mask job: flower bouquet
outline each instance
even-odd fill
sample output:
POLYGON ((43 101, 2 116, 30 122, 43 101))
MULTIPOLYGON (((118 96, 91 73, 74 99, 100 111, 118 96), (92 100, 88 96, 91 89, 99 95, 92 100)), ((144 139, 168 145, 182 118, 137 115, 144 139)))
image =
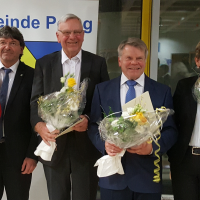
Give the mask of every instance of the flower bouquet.
POLYGON ((199 76, 195 83, 193 87, 193 91, 192 89, 194 99, 198 102, 196 103, 200 103, 200 78, 199 76))
POLYGON ((41 96, 38 100, 38 113, 41 118, 47 123, 50 124, 59 130, 70 126, 79 119, 79 111, 83 109, 85 105, 86 101, 86 93, 88 82, 87 78, 82 82, 79 90, 75 90, 73 87, 77 84, 74 78, 74 75, 69 75, 69 72, 66 76, 61 78, 61 82, 63 83, 63 87, 62 88, 59 92, 55 92, 44 96, 41 96))
POLYGON ((154 137, 159 133, 159 129, 166 120, 169 114, 170 114, 174 111, 167 109, 161 108, 156 111, 148 112, 147 110, 143 109, 141 105, 139 104, 132 108, 128 107, 126 111, 122 112, 121 117, 115 117, 115 112, 105 117, 101 122, 99 126, 99 131, 101 138, 105 141, 112 143, 121 148, 125 149, 134 146, 139 145, 146 141, 150 138, 154 139, 154 137))
MULTIPOLYGON (((45 121, 48 129, 51 133, 56 129, 60 130, 60 134, 57 137, 66 133, 70 131, 63 131, 62 133, 62 129, 71 127, 77 123, 78 123, 82 120, 78 117, 83 110, 85 106, 86 102, 86 92, 88 85, 88 79, 84 79, 82 83, 80 84, 80 88, 76 90, 74 87, 76 85, 76 81, 73 74, 72 76, 68 73, 65 77, 61 77, 61 82, 63 85, 62 89, 58 92, 56 92, 43 96, 39 97, 38 102, 38 113, 41 118, 45 121)), ((56 146, 55 142, 50 142, 51 146, 50 147, 42 141, 35 152, 35 154, 41 157, 45 160, 51 160, 54 151, 56 146)))
POLYGON ((157 141, 160 135, 160 130, 163 124, 166 120, 169 114, 173 114, 173 110, 162 107, 153 111, 148 111, 143 108, 141 104, 137 104, 133 107, 129 107, 124 111, 122 113, 121 117, 115 117, 116 114, 119 114, 119 112, 110 114, 104 118, 101 122, 99 126, 99 131, 100 135, 103 140, 116 145, 117 146, 124 149, 123 151, 115 156, 111 157, 112 156, 107 155, 101 158, 96 162, 95 166, 98 166, 97 176, 102 177, 111 175, 117 173, 124 174, 123 168, 121 164, 121 158, 124 154, 127 148, 139 145, 147 141, 150 142, 153 140, 158 146, 158 150, 154 151, 158 159, 153 164, 158 168, 154 170, 155 175, 154 178, 155 183, 160 181, 159 167, 158 162, 161 160, 158 154, 160 147, 157 141))

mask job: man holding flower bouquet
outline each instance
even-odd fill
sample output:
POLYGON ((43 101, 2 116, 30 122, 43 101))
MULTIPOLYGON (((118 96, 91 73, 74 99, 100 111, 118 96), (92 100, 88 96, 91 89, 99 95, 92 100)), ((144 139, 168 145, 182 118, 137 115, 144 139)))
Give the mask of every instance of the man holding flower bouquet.
POLYGON ((73 200, 95 200, 96 198, 97 185, 98 179, 96 175, 96 170, 93 166, 97 158, 99 158, 100 154, 93 145, 87 135, 88 122, 90 115, 91 104, 95 85, 104 81, 109 80, 106 63, 103 58, 81 49, 84 38, 84 32, 81 19, 72 14, 67 14, 58 20, 58 29, 56 33, 58 42, 61 43, 62 50, 45 56, 36 62, 35 72, 32 95, 31 108, 31 122, 34 129, 41 137, 46 144, 56 141, 57 147, 50 162, 46 161, 40 159, 43 164, 47 183, 49 196, 50 200, 71 200, 71 192, 73 200), (38 115, 38 104, 37 102, 39 97, 55 92, 60 91, 62 87, 60 80, 61 77, 64 77, 68 74, 73 74, 76 82, 75 89, 78 89, 81 82, 86 78, 90 79, 86 95, 86 104, 81 116, 80 117, 85 119, 73 127, 73 131, 55 139, 59 131, 57 130, 50 133, 45 123, 38 115))
MULTIPOLYGON (((145 43, 141 40, 137 38, 128 38, 119 45, 118 50, 118 62, 122 72, 121 76, 109 81, 97 85, 94 94, 91 111, 91 119, 88 133, 92 142, 103 155, 107 154, 111 156, 115 156, 123 150, 117 146, 106 141, 101 140, 98 128, 99 119, 103 119, 103 112, 108 116, 110 109, 114 112, 118 112, 122 110, 122 106, 126 103, 145 92, 149 91, 150 96, 154 109, 164 106, 167 108, 173 108, 173 104, 172 100, 171 91, 169 87, 161 84, 147 77, 144 73, 148 51, 145 43)), ((159 147, 153 142, 145 142, 138 146, 134 146, 127 149, 121 160, 124 172, 124 175, 116 174, 100 178, 99 185, 101 189, 101 200, 161 200, 161 182, 153 182, 154 172, 154 161, 157 159, 154 153, 159 147)), ((161 155, 169 150, 176 141, 177 137, 177 131, 172 117, 169 117, 163 125, 161 133, 161 137, 158 141, 160 148, 159 155, 161 155)), ((162 159, 158 164, 161 168, 162 159)))

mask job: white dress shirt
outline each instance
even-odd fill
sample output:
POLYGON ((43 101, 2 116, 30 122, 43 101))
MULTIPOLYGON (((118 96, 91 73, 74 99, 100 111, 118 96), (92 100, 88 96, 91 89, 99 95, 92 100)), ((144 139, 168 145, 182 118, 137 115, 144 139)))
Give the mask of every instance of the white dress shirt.
MULTIPOLYGON (((7 95, 6 102, 7 103, 10 93, 14 80, 17 69, 19 64, 19 59, 16 63, 9 68, 9 69, 13 70, 9 73, 9 82, 7 95)), ((1 88, 4 76, 5 76, 5 71, 1 68, 6 68, 1 62, 0 60, 0 88, 1 88)))
POLYGON ((193 130, 193 131, 189 145, 192 146, 196 147, 200 147, 200 104, 197 104, 197 111, 195 123, 193 130))
POLYGON ((64 76, 68 73, 73 74, 75 75, 75 79, 77 84, 75 85, 75 89, 78 89, 80 84, 80 76, 81 64, 82 54, 82 50, 80 50, 78 54, 74 57, 70 59, 68 57, 63 50, 62 48, 61 59, 61 61, 63 69, 63 76, 64 76))
MULTIPOLYGON (((121 77, 120 90, 120 94, 121 106, 123 106, 125 104, 126 94, 129 88, 129 87, 126 83, 126 81, 130 80, 122 73, 121 77)), ((139 78, 135 80, 137 83, 138 84, 134 86, 135 90, 136 96, 137 97, 143 94, 144 90, 144 81, 145 79, 144 72, 139 78)))
MULTIPOLYGON (((125 103, 126 95, 128 91, 129 87, 126 83, 126 81, 130 80, 123 74, 123 73, 122 71, 121 79, 120 88, 120 92, 121 108, 125 103)), ((143 94, 144 90, 145 77, 144 72, 139 78, 135 80, 138 83, 133 87, 135 88, 135 92, 136 96, 137 97, 143 94)), ((153 147, 152 150, 150 154, 149 154, 150 156, 153 152, 153 147)))

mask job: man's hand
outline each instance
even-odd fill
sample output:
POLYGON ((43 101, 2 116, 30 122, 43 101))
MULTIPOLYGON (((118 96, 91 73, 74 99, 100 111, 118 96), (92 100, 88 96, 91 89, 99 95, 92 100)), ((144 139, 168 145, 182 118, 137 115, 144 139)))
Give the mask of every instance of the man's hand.
POLYGON ((140 155, 150 155, 152 151, 153 147, 152 148, 152 143, 145 142, 141 144, 141 145, 133 147, 128 148, 127 151, 130 153, 134 153, 140 155))
POLYGON ((55 137, 58 135, 59 131, 60 130, 56 130, 51 133, 50 132, 46 126, 46 123, 42 122, 38 122, 35 126, 35 132, 37 132, 41 137, 46 144, 50 146, 50 143, 48 141, 56 142, 55 137))
POLYGON ((83 118, 85 119, 81 122, 72 127, 72 129, 79 132, 83 132, 87 130, 88 126, 88 120, 86 116, 82 115, 79 116, 82 118, 83 118))
POLYGON ((37 162, 36 160, 29 158, 25 158, 21 169, 21 173, 24 174, 28 174, 32 173, 35 168, 36 168, 37 162))
POLYGON ((106 141, 105 142, 105 149, 108 155, 113 156, 114 156, 118 153, 120 153, 123 149, 120 148, 113 144, 111 144, 106 141))

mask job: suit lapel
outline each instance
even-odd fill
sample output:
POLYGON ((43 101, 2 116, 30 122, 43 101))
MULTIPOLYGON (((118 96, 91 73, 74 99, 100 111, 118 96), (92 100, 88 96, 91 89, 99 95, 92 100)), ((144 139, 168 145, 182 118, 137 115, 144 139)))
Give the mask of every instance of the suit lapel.
POLYGON ((194 99, 192 95, 191 96, 191 97, 188 103, 189 103, 190 107, 190 110, 188 111, 188 115, 191 116, 191 121, 194 125, 195 122, 197 110, 197 103, 194 99))
POLYGON ((7 105, 8 108, 9 106, 12 102, 14 100, 15 96, 16 95, 20 85, 22 81, 25 74, 25 65, 21 62, 20 62, 18 67, 16 73, 13 83, 11 91, 9 97, 7 105))
POLYGON ((144 92, 149 91, 153 90, 152 89, 150 78, 145 75, 144 88, 144 92))
POLYGON ((192 123, 194 124, 195 122, 197 110, 197 103, 194 99, 192 89, 193 91, 193 86, 195 83, 198 77, 196 75, 191 81, 191 85, 188 87, 190 87, 189 90, 190 88, 189 100, 188 104, 190 105, 189 107, 190 109, 188 110, 188 114, 190 113, 192 123))
MULTIPOLYGON (((109 109, 108 109, 110 106, 113 112, 118 112, 122 110, 121 104, 120 91, 120 84, 121 76, 118 77, 110 81, 110 86, 108 87, 109 89, 109 94, 107 101, 107 110, 109 113, 109 109)), ((104 91, 107 93, 108 91, 104 91)), ((120 114, 121 116, 121 113, 120 114)))
POLYGON ((60 79, 63 75, 63 72, 61 60, 61 51, 59 51, 58 54, 57 53, 55 57, 52 61, 51 66, 52 64, 51 70, 52 68, 52 79, 51 79, 53 82, 53 89, 54 87, 53 91, 59 91, 62 87, 62 83, 61 85, 60 79))
POLYGON ((81 69, 81 73, 80 82, 81 82, 85 79, 83 78, 87 78, 89 77, 92 63, 91 57, 88 56, 87 51, 86 53, 83 49, 82 51, 82 56, 81 69))

